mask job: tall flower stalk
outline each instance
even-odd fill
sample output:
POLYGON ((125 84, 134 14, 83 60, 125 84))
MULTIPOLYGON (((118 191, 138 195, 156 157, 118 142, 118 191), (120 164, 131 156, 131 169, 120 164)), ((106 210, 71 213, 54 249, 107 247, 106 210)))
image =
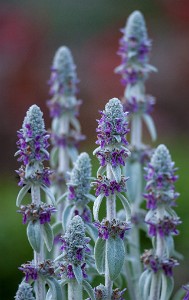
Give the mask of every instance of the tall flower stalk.
POLYGON ((56 259, 59 263, 59 268, 58 266, 57 272, 61 278, 61 285, 63 286, 67 284, 68 288, 68 295, 67 299, 72 300, 79 300, 83 299, 83 289, 86 290, 91 299, 95 300, 94 293, 92 288, 89 283, 85 280, 87 277, 86 269, 87 261, 90 260, 90 249, 88 244, 91 238, 86 237, 85 232, 85 227, 81 217, 77 215, 71 220, 64 235, 61 238, 62 245, 61 249, 63 253, 56 259))
MULTIPOLYGON (((68 180, 68 172, 72 167, 78 155, 77 146, 80 141, 84 139, 84 135, 81 135, 81 130, 79 122, 77 118, 81 101, 76 98, 78 78, 77 79, 76 69, 71 52, 67 47, 63 46, 58 49, 55 55, 51 71, 51 76, 49 81, 50 87, 50 94, 52 98, 47 102, 52 120, 51 140, 53 145, 51 153, 51 166, 55 170, 52 190, 58 200, 65 193, 67 188, 66 183, 68 180)), ((58 225, 62 219, 62 213, 65 206, 64 202, 58 201, 58 212, 56 216, 56 222, 55 227, 60 228, 58 225)), ((55 251, 55 258, 57 255, 56 251, 59 247, 57 244, 57 248, 55 251)))
POLYGON ((179 194, 175 192, 174 184, 177 179, 175 172, 176 170, 170 156, 168 149, 163 145, 159 145, 155 151, 147 168, 146 169, 146 192, 144 196, 147 201, 147 208, 149 210, 144 221, 148 224, 149 235, 152 239, 153 249, 144 251, 146 252, 142 256, 142 260, 145 267, 145 270, 141 276, 139 285, 142 299, 144 300, 148 299, 155 300, 166 300, 170 299, 174 284, 173 283, 173 267, 177 265, 177 261, 173 257, 175 254, 173 236, 178 234, 177 225, 181 223, 178 217, 172 207, 175 206, 175 201, 179 194))
POLYGON ((149 64, 149 58, 151 47, 151 42, 148 37, 144 17, 139 11, 134 11, 129 17, 125 27, 122 30, 123 36, 120 41, 120 46, 118 54, 121 56, 121 65, 115 69, 121 76, 121 81, 125 88, 123 102, 124 110, 129 112, 129 117, 131 125, 130 138, 130 145, 131 155, 128 161, 127 168, 125 169, 126 175, 131 178, 128 184, 128 195, 131 202, 132 219, 133 227, 130 233, 130 238, 129 253, 133 258, 129 264, 126 260, 126 275, 130 294, 133 300, 137 300, 138 285, 138 281, 142 270, 140 262, 140 237, 139 230, 142 226, 143 228, 144 214, 140 207, 143 200, 142 194, 143 190, 143 166, 149 159, 151 152, 150 147, 144 144, 142 134, 143 128, 142 123, 144 122, 147 126, 147 128, 151 135, 152 140, 156 140, 156 132, 153 120, 150 115, 153 109, 156 100, 151 95, 147 95, 145 91, 145 83, 151 71, 157 70, 149 64))
POLYGON ((98 122, 97 133, 97 144, 100 145, 94 152, 100 162, 100 167, 97 173, 97 179, 93 184, 96 189, 96 199, 93 208, 93 213, 95 221, 95 225, 98 229, 98 238, 95 245, 95 256, 96 266, 99 273, 105 275, 105 286, 107 294, 107 299, 111 299, 112 293, 113 281, 117 278, 121 271, 125 258, 125 252, 123 240, 125 233, 130 227, 130 206, 126 198, 122 193, 126 193, 126 182, 127 178, 122 174, 122 168, 125 164, 126 159, 129 153, 128 149, 126 148, 127 144, 126 135, 128 131, 126 119, 126 113, 123 112, 123 107, 119 99, 113 98, 105 105, 105 110, 101 111, 101 118, 98 122), (117 220, 116 204, 118 198, 121 202, 125 210, 125 221, 117 220), (105 197, 106 201, 106 216, 100 223, 99 219, 99 211, 102 201, 105 197))
POLYGON ((34 258, 32 262, 28 262, 20 267, 20 269, 25 275, 25 282, 34 281, 35 296, 37 300, 45 299, 46 291, 45 284, 52 280, 53 280, 52 263, 45 260, 45 247, 49 252, 52 248, 53 244, 53 233, 49 223, 51 219, 51 214, 56 211, 54 197, 49 188, 50 183, 49 178, 52 173, 50 169, 44 166, 43 162, 49 159, 49 154, 47 150, 49 145, 48 142, 49 135, 45 129, 43 115, 40 109, 37 105, 33 105, 29 109, 23 122, 22 128, 18 133, 18 143, 17 141, 18 150, 15 155, 19 155, 18 161, 22 162, 23 164, 17 172, 20 178, 19 185, 21 189, 18 195, 16 203, 19 208, 18 212, 22 214, 23 218, 23 223, 27 225, 27 236, 30 244, 34 252, 34 258), (31 203, 26 205, 22 205, 22 202, 28 191, 31 191, 31 203), (43 191, 48 197, 51 204, 46 203, 42 201, 41 191, 43 191))
POLYGON ((94 201, 95 197, 90 193, 91 185, 90 186, 91 178, 91 164, 89 156, 87 153, 83 152, 78 157, 74 164, 74 166, 70 174, 70 178, 67 184, 68 186, 68 190, 65 195, 67 198, 67 203, 63 213, 62 222, 63 220, 63 225, 64 231, 69 223, 73 216, 78 215, 80 216, 85 224, 86 229, 90 236, 95 240, 97 236, 95 228, 92 222, 92 214, 88 204, 91 200, 94 201))

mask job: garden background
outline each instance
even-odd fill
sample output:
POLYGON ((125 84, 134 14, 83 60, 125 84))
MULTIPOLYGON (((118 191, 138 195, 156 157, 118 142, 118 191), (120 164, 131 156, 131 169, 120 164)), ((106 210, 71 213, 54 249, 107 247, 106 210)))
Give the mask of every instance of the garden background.
MULTIPOLYGON (((156 97, 157 101, 153 115, 158 130, 158 140, 153 146, 163 143, 167 145, 176 164, 179 176, 177 190, 181 193, 176 210, 183 222, 179 227, 180 235, 175 238, 176 249, 185 256, 179 267, 175 268, 175 278, 176 288, 189 281, 189 134, 189 2, 185 0, 132 0, 58 0, 18 1, 0 0, 0 7, 0 154, 0 199, 1 203, 0 220, 0 300, 13 299, 19 282, 21 281, 22 275, 18 268, 20 264, 32 258, 32 251, 26 236, 26 227, 22 224, 21 215, 16 213, 15 201, 18 190, 15 170, 19 165, 14 157, 16 150, 16 131, 20 129, 27 109, 35 102, 44 113, 46 128, 50 127, 50 120, 46 102, 49 96, 47 82, 50 76, 50 68, 54 54, 59 46, 66 45, 71 49, 77 68, 78 76, 80 80, 78 97, 84 101, 80 111, 80 120, 82 127, 82 132, 88 137, 80 146, 80 151, 88 151, 94 163, 93 176, 97 168, 97 161, 92 155, 92 151, 95 147, 97 118, 99 118, 99 109, 103 109, 106 102, 111 98, 115 97, 122 98, 124 87, 120 85, 120 77, 113 72, 114 68, 120 64, 120 58, 116 53, 118 49, 118 41, 121 36, 119 29, 124 27, 127 17, 136 9, 141 10, 146 20, 149 36, 153 42, 151 58, 150 63, 158 68, 158 73, 153 73, 147 83, 147 92, 156 97)), ((150 143, 148 135, 145 141, 150 143)))

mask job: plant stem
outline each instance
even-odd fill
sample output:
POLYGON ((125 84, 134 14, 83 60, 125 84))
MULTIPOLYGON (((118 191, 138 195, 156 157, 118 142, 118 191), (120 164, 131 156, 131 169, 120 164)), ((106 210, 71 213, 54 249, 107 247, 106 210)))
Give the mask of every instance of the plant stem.
MULTIPOLYGON (((43 281, 39 276, 36 282, 35 288, 36 300, 40 300, 45 299, 46 292, 45 289, 45 285, 43 281)), ((34 203, 38 205, 41 203, 40 188, 40 186, 38 185, 32 185, 31 190, 32 203, 34 203)), ((34 262, 36 266, 40 265, 38 264, 44 261, 44 242, 42 237, 41 239, 40 251, 38 254, 35 250, 34 253, 34 262)), ((41 229, 41 236, 43 234, 41 229)))

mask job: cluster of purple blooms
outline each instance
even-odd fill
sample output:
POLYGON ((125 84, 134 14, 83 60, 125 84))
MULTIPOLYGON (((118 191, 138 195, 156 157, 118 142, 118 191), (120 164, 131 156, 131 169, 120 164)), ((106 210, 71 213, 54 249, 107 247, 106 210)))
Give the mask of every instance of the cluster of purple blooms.
POLYGON ((145 95, 145 100, 140 100, 142 101, 137 100, 136 97, 131 97, 128 102, 124 102, 123 107, 124 107, 124 111, 128 111, 130 113, 136 113, 145 114, 143 113, 151 114, 154 108, 155 102, 155 98, 153 96, 149 95, 145 95))
POLYGON ((80 267, 84 278, 86 278, 85 265, 86 267, 86 254, 89 254, 91 251, 88 245, 90 238, 86 237, 85 234, 85 229, 84 224, 80 216, 75 216, 71 221, 65 233, 60 239, 61 243, 62 243, 61 248, 62 251, 64 255, 59 268, 61 276, 67 277, 71 279, 75 278, 74 270, 73 266, 80 267))
POLYGON ((54 276, 55 274, 55 268, 54 263, 50 260, 48 259, 43 262, 39 263, 40 264, 36 266, 33 262, 28 261, 27 263, 23 264, 19 268, 25 275, 25 281, 28 282, 31 280, 35 281, 36 280, 38 279, 38 276, 54 276))
MULTIPOLYGON (((115 119, 112 118, 111 114, 108 114, 107 109, 106 112, 100 111, 101 116, 102 116, 100 120, 97 120, 98 124, 98 126, 96 130, 97 132, 97 137, 99 139, 95 142, 100 145, 101 148, 104 148, 106 146, 113 144, 121 143, 125 145, 129 144, 128 143, 125 137, 125 136, 128 132, 129 131, 127 127, 128 126, 128 122, 126 121, 126 117, 128 113, 123 113, 123 116, 119 116, 119 112, 117 111, 116 110, 116 106, 115 104, 115 109, 114 115, 115 113, 115 119)), ((111 107, 112 103, 113 105, 114 106, 113 102, 109 104, 110 108, 109 108, 111 111, 111 107)))
POLYGON ((121 83, 125 86, 129 84, 133 85, 137 83, 137 81, 143 79, 147 72, 148 72, 148 68, 145 67, 149 59, 149 55, 151 48, 151 41, 148 39, 146 31, 142 30, 145 28, 144 20, 141 18, 140 13, 136 12, 135 11, 135 15, 131 15, 126 27, 120 30, 123 34, 123 36, 120 40, 120 47, 118 53, 121 57, 122 61, 120 66, 116 69, 117 73, 121 74, 122 78, 121 83))
POLYGON ((123 176, 122 175, 121 180, 122 181, 118 182, 115 180, 109 180, 105 175, 103 176, 99 175, 97 180, 91 184, 96 187, 96 191, 95 195, 97 196, 101 194, 102 193, 106 196, 112 195, 116 193, 116 192, 120 193, 122 192, 126 192, 126 182, 128 178, 126 178, 123 176))
POLYGON ((85 139, 85 136, 79 133, 75 134, 77 133, 73 130, 70 130, 69 133, 69 135, 61 133, 63 134, 59 135, 54 132, 51 133, 51 138, 52 144, 58 147, 69 147, 71 146, 78 147, 78 144, 85 139))
POLYGON ((48 141, 49 137, 49 135, 45 129, 44 127, 44 123, 39 122, 39 118, 41 121, 42 117, 42 113, 36 105, 32 105, 32 115, 31 112, 31 108, 30 110, 27 114, 23 123, 22 130, 18 131, 18 135, 19 141, 18 139, 17 145, 19 150, 17 151, 15 155, 19 155, 18 161, 23 162, 25 166, 29 164, 30 163, 37 161, 41 162, 49 159, 49 155, 47 151, 47 149, 49 145, 48 141))
POLYGON ((129 153, 126 149, 115 149, 112 151, 111 151, 108 149, 104 150, 106 151, 100 150, 95 153, 99 161, 101 166, 106 166, 107 164, 108 163, 112 165, 114 167, 116 167, 120 165, 125 166, 125 162, 127 157, 128 157, 129 153))
POLYGON ((141 259, 143 263, 145 268, 151 269, 154 273, 156 273, 160 270, 163 270, 164 274, 169 277, 172 277, 173 275, 173 267, 177 266, 178 264, 178 263, 175 259, 171 258, 165 258, 160 259, 158 256, 154 255, 153 254, 151 250, 146 250, 144 254, 141 257, 141 259))
POLYGON ((175 218, 168 216, 164 216, 163 219, 160 219, 158 220, 150 218, 149 220, 146 220, 146 222, 149 226, 149 230, 148 232, 150 236, 157 236, 157 232, 161 237, 172 235, 177 235, 179 232, 177 228, 175 227, 181 223, 180 218, 175 218))
POLYGON ((39 206, 35 203, 30 203, 32 204, 25 205, 21 205, 19 210, 17 212, 22 214, 23 216, 23 224, 25 224, 32 220, 32 221, 36 221, 39 220, 41 225, 42 224, 49 223, 51 220, 51 214, 56 212, 58 210, 53 206, 49 204, 43 203, 42 202, 39 206))
POLYGON ((146 192, 143 197, 147 200, 147 208, 150 209, 156 209, 159 204, 162 204, 170 206, 175 206, 175 201, 179 195, 179 193, 175 192, 175 188, 174 184, 178 177, 179 176, 175 175, 176 168, 174 168, 174 163, 172 162, 171 161, 169 165, 167 165, 162 162, 163 163, 159 165, 157 164, 149 163, 147 168, 146 169, 146 173, 145 178, 147 182, 146 188, 146 192))
MULTIPOLYGON (((107 299, 108 300, 107 295, 106 287, 104 285, 100 284, 100 285, 94 288, 95 298, 97 300, 107 299)), ((112 291, 111 300, 124 300, 123 295, 126 290, 126 288, 121 291, 117 288, 116 289, 112 291)), ((91 300, 91 298, 90 298, 86 300, 91 300)))
POLYGON ((125 235, 125 232, 131 228, 129 223, 124 222, 119 220, 116 220, 114 219, 110 221, 106 219, 103 219, 101 223, 99 221, 95 221, 94 224, 98 230, 98 234, 99 238, 106 240, 110 237, 114 238, 118 236, 123 240, 125 235))

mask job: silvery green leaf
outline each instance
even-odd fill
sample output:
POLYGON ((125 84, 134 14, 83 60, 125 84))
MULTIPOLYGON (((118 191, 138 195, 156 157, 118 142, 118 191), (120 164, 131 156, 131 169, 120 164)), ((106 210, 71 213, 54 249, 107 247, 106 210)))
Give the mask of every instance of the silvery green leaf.
POLYGON ((63 223, 59 222, 54 224, 53 223, 52 228, 54 236, 59 235, 57 234, 62 233, 62 224, 63 223))
POLYGON ((56 203, 59 204, 61 202, 67 197, 68 193, 69 192, 67 192, 63 194, 57 199, 56 203))
POLYGON ((163 274, 162 272, 161 277, 162 284, 161 291, 161 296, 160 300, 169 300, 173 290, 174 286, 174 282, 172 277, 165 276, 164 272, 163 274))
POLYGON ((52 277, 49 277, 45 279, 50 288, 51 294, 52 296, 51 300, 62 300, 62 292, 61 287, 59 283, 56 279, 52 277))
POLYGON ((98 147, 93 151, 93 155, 95 155, 99 150, 100 152, 101 148, 100 146, 98 147))
POLYGON ((119 199, 120 199, 125 211, 126 215, 126 221, 129 221, 131 216, 131 210, 130 205, 127 199, 120 193, 118 194, 117 195, 119 199))
POLYGON ((48 289, 45 300, 52 300, 52 294, 50 289, 48 289))
POLYGON ((95 244, 94 253, 96 265, 97 270, 99 274, 104 274, 105 272, 105 257, 106 245, 106 241, 100 238, 98 238, 95 244))
POLYGON ((114 285, 115 283, 116 287, 120 288, 118 287, 123 286, 123 279, 121 275, 121 274, 114 280, 114 285))
MULTIPOLYGON (((139 291, 140 295, 142 298, 142 300, 146 300, 149 299, 144 297, 146 297, 145 293, 147 292, 145 290, 144 292, 144 287, 145 283, 149 281, 149 278, 151 278, 151 274, 149 270, 145 270, 141 275, 139 281, 139 291)), ((150 292, 148 291, 147 291, 148 293, 150 292)))
POLYGON ((148 65, 147 63, 146 68, 149 70, 147 71, 158 72, 158 69, 155 67, 149 64, 148 65))
POLYGON ((44 241, 48 250, 48 251, 52 251, 51 250, 53 246, 54 237, 52 229, 50 224, 48 223, 46 223, 41 226, 43 229, 43 235, 44 241))
POLYGON ((27 193, 31 186, 30 184, 26 184, 26 185, 22 187, 18 194, 16 201, 16 205, 19 207, 24 197, 27 193))
POLYGON ((63 278, 60 282, 60 284, 62 287, 70 282, 70 279, 66 278, 64 280, 63 278))
POLYGON ((107 248, 106 246, 107 264, 108 262, 109 275, 111 280, 115 280, 120 273, 124 263, 125 256, 125 252, 123 240, 119 237, 114 237, 116 238, 109 237, 107 241, 106 242, 107 248))
POLYGON ((92 201, 93 203, 95 201, 96 197, 94 195, 90 194, 85 194, 84 196, 88 199, 92 201))
POLYGON ((95 300, 96 299, 94 293, 94 291, 90 284, 85 280, 83 280, 82 285, 84 289, 88 294, 89 295, 91 300, 95 300))
POLYGON ((113 136, 119 144, 120 142, 121 144, 121 136, 119 135, 113 135, 113 136))
POLYGON ((58 147, 53 147, 51 151, 50 158, 50 162, 52 167, 55 168, 57 164, 58 160, 58 147))
POLYGON ((102 192, 96 199, 93 206, 93 212, 94 220, 98 220, 98 216, 101 203, 103 198, 104 198, 104 194, 102 192))
POLYGON ((78 283, 79 284, 81 284, 83 279, 83 276, 81 266, 77 265, 79 266, 77 266, 73 264, 72 265, 73 272, 78 283))
POLYGON ((97 178, 100 174, 102 176, 106 170, 106 166, 100 166, 97 172, 97 178))
POLYGON ((148 300, 146 299, 151 300, 149 299, 151 284, 152 286, 151 282, 151 278, 152 279, 150 274, 148 274, 144 283, 143 290, 143 300, 148 300))
POLYGON ((152 139, 154 141, 156 140, 157 136, 155 125, 153 120, 151 116, 147 114, 143 114, 143 119, 148 129, 152 139))
POLYGON ((41 232, 41 227, 39 221, 31 221, 28 223, 27 230, 27 236, 30 244, 33 249, 34 250, 38 253, 40 252, 41 240, 42 237, 41 232))
POLYGON ((112 173, 115 179, 115 181, 119 183, 121 180, 121 174, 122 176, 121 171, 121 167, 120 166, 114 167, 111 165, 110 165, 112 173))
POLYGON ((76 147, 68 147, 68 153, 70 160, 71 158, 72 163, 74 163, 78 157, 78 151, 76 147))
POLYGON ((131 178, 127 181, 127 187, 129 199, 133 202, 140 201, 142 201, 141 193, 142 175, 143 177, 141 165, 139 162, 128 162, 127 164, 126 173, 126 177, 127 177, 131 178))
POLYGON ((52 123, 52 130, 55 132, 57 132, 60 126, 60 123, 58 118, 53 118, 52 123))
POLYGON ((70 118, 70 122, 76 130, 78 132, 82 131, 81 130, 81 127, 79 122, 78 119, 73 116, 70 118))
POLYGON ((56 206, 56 204, 54 196, 51 191, 50 188, 46 187, 48 186, 42 185, 40 186, 41 188, 45 193, 51 201, 54 206, 56 206))
POLYGON ((72 218, 74 210, 75 210, 75 206, 68 205, 63 211, 62 216, 62 226, 64 230, 65 232, 67 227, 67 226, 72 218))
POLYGON ((85 223, 86 230, 91 238, 94 240, 94 243, 97 239, 98 235, 98 231, 96 227, 92 224, 88 223, 85 223))

